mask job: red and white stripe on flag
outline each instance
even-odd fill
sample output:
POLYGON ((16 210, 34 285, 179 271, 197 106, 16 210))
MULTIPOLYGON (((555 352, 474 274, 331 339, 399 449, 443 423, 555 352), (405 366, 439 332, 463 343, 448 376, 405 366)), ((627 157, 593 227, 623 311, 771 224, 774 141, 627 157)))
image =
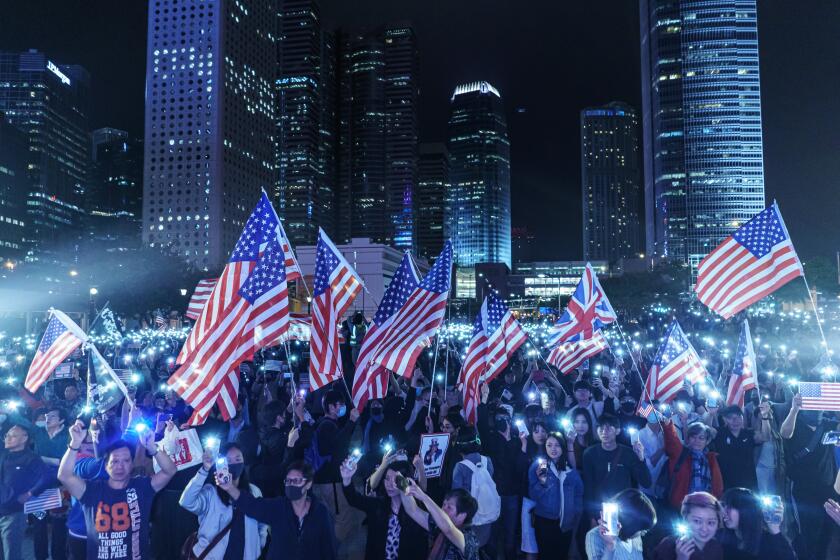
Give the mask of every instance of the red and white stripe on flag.
POLYGON ((698 267, 698 276, 695 288, 699 300, 724 318, 729 318, 804 273, 775 201, 771 206, 758 214, 727 238, 701 261, 698 267))
POLYGON ((323 230, 319 230, 319 237, 316 249, 316 262, 311 310, 310 359, 309 368, 311 389, 316 390, 342 378, 343 374, 339 341, 339 322, 362 288, 363 282, 323 230))
POLYGON ((802 400, 802 410, 819 410, 840 411, 840 383, 828 382, 800 382, 798 386, 799 394, 802 400))
POLYGON ((668 333, 663 343, 658 350, 646 381, 646 392, 651 398, 664 403, 673 399, 687 380, 691 383, 697 383, 708 375, 698 355, 675 319, 668 329, 668 333))
POLYGON ((87 335, 63 312, 56 310, 51 310, 52 314, 44 334, 31 363, 23 386, 29 391, 33 393, 48 379, 58 365, 62 362, 87 339, 87 335))
POLYGON ((200 316, 203 309, 219 279, 215 278, 213 279, 203 279, 198 282, 190 300, 185 315, 192 320, 197 320, 200 316))
POLYGON ((609 345, 601 330, 593 332, 593 337, 575 342, 562 343, 550 351, 547 362, 555 366, 564 374, 569 374, 581 365, 584 361, 597 355, 609 347, 609 345))

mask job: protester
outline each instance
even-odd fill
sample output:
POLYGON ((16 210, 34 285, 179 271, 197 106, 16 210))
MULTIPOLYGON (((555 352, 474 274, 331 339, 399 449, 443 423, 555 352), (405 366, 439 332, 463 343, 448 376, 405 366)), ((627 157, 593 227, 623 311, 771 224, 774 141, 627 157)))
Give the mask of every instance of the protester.
MULTIPOLYGON (((717 459, 721 472, 724 488, 747 488, 755 491, 758 487, 756 472, 755 454, 756 446, 760 445, 770 439, 770 425, 769 420, 762 420, 762 429, 759 433, 744 427, 744 413, 738 405, 731 405, 721 410, 719 415, 724 421, 725 425, 719 429, 710 447, 717 453, 717 459)), ((769 414, 769 402, 761 405, 764 415, 769 414)))
POLYGON ((431 547, 429 558, 433 560, 441 559, 450 560, 478 560, 480 546, 476 535, 471 526, 472 520, 478 509, 478 502, 464 489, 454 489, 445 496, 442 509, 412 481, 408 479, 408 488, 401 498, 406 511, 413 520, 429 533, 431 547), (420 501, 427 510, 422 512, 415 500, 420 501))
POLYGON ((724 547, 724 553, 727 560, 750 560, 754 559, 781 560, 796 560, 796 555, 790 543, 782 533, 784 510, 781 500, 775 505, 768 496, 763 498, 767 503, 763 504, 760 497, 745 488, 733 488, 724 492, 722 499, 724 527, 717 538, 724 547))
POLYGON ((589 560, 643 560, 643 547, 642 538, 657 522, 656 512, 652 503, 643 493, 635 489, 629 489, 621 492, 608 500, 618 508, 616 513, 618 534, 611 534, 606 525, 602 516, 597 527, 590 529, 586 535, 585 546, 586 554, 589 560))
POLYGON ((260 498, 252 496, 249 492, 243 492, 229 479, 223 479, 216 472, 216 484, 233 498, 234 507, 241 510, 243 514, 269 526, 271 533, 271 541, 266 558, 270 560, 334 560, 337 556, 337 545, 333 521, 326 506, 316 497, 310 494, 313 485, 314 471, 308 463, 301 461, 291 462, 286 472, 285 483, 285 495, 278 498, 260 498))
POLYGON ((49 478, 41 457, 30 449, 31 424, 20 419, 12 419, 4 438, 5 453, 0 454, 0 536, 4 559, 16 559, 21 557, 21 545, 23 540, 25 524, 25 516, 23 512, 23 504, 33 496, 38 494, 48 486, 49 478))
POLYGON ((475 428, 471 426, 466 426, 459 430, 459 435, 456 447, 461 456, 461 460, 457 463, 453 472, 452 490, 463 489, 470 493, 478 501, 478 510, 471 521, 475 524, 472 528, 479 542, 479 546, 483 546, 490 540, 492 525, 499 517, 501 512, 501 499, 493 479, 494 471, 494 464, 488 457, 481 455, 481 441, 475 428))
POLYGON ((399 461, 388 463, 383 481, 384 496, 362 496, 351 483, 359 463, 352 458, 344 461, 341 467, 343 491, 348 503, 353 507, 364 512, 367 517, 367 539, 365 560, 421 560, 426 558, 427 549, 426 536, 411 518, 403 506, 402 491, 398 484, 410 478, 411 465, 404 461, 399 461))
MULTIPOLYGON (((185 509, 198 516, 199 524, 196 541, 190 551, 197 556, 203 556, 204 560, 255 560, 259 558, 266 541, 268 527, 245 515, 232 505, 231 496, 217 485, 215 475, 219 470, 215 463, 215 453, 209 448, 204 451, 201 467, 182 493, 179 504, 185 509)), ((224 458, 223 467, 227 469, 232 484, 241 491, 257 498, 262 496, 259 488, 249 483, 243 453, 236 443, 229 443, 219 449, 219 456, 224 458)))
POLYGON ((545 444, 545 457, 537 459, 529 469, 529 497, 533 501, 534 525, 538 549, 542 558, 548 558, 555 554, 563 555, 567 553, 576 528, 583 514, 584 485, 578 472, 569 466, 564 451, 565 443, 563 434, 554 432, 548 435, 545 444))
MULTIPOLYGON (((147 430, 140 436, 139 441, 148 456, 152 457, 159 463, 160 471, 150 477, 131 477, 133 459, 131 447, 126 441, 117 441, 106 450, 104 456, 108 480, 84 480, 75 474, 74 468, 86 431, 81 421, 76 421, 70 428, 70 442, 59 467, 58 478, 73 496, 80 501, 84 509, 87 529, 87 558, 109 558, 112 547, 125 552, 125 558, 149 558, 149 530, 152 501, 155 493, 162 489, 174 476, 176 469, 171 459, 154 444, 152 430, 147 430)), ((175 427, 170 421, 170 430, 175 427)))
MULTIPOLYGON (((37 420, 33 436, 35 451, 50 470, 55 470, 58 466, 66 448, 67 434, 65 426, 66 418, 66 413, 63 408, 56 406, 49 406, 44 411, 44 420, 37 420)), ((49 511, 41 518, 33 517, 33 540, 35 560, 45 560, 51 556, 53 560, 63 560, 66 556, 67 538, 66 511, 49 511)))
POLYGON ((721 505, 715 497, 706 492, 696 492, 687 495, 682 501, 680 509, 682 523, 676 527, 677 535, 665 537, 653 551, 653 560, 722 560, 724 556, 723 546, 716 539, 717 530, 721 527, 722 511, 721 505))
POLYGON ((671 486, 669 501, 672 507, 679 509, 687 495, 699 492, 710 493, 717 498, 723 494, 723 483, 716 453, 705 451, 711 436, 710 428, 700 422, 694 422, 685 428, 685 444, 679 439, 676 428, 671 419, 663 417, 662 421, 664 433, 665 450, 669 460, 668 464, 671 486))

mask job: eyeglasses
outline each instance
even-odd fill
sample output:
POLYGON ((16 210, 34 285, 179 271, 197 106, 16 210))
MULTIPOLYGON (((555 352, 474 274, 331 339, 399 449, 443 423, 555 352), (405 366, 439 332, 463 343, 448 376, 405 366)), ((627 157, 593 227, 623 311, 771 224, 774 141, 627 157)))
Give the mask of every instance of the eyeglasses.
POLYGON ((306 479, 301 477, 296 477, 294 478, 286 478, 284 482, 286 486, 299 486, 303 485, 306 481, 306 479))

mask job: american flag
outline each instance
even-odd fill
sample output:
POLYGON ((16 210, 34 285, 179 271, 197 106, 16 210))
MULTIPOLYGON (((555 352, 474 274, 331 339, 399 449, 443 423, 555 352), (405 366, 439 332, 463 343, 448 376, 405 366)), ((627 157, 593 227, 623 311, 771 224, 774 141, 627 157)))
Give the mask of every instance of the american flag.
POLYGON ((51 488, 38 495, 32 497, 24 503, 23 508, 24 513, 27 514, 60 508, 62 505, 61 488, 51 488))
POLYGON ((51 310, 52 315, 29 369, 24 384, 25 388, 32 393, 36 392, 41 385, 48 379, 58 365, 62 362, 85 341, 87 341, 87 335, 66 315, 62 312, 57 310, 51 310))
POLYGON ((798 386, 800 395, 802 399, 802 410, 823 410, 840 411, 840 383, 826 382, 800 382, 798 386))
POLYGON ((398 375, 410 377, 417 357, 443 322, 451 283, 452 251, 451 241, 447 240, 442 252, 428 273, 393 317, 378 347, 371 359, 398 375))
POLYGON ((591 264, 587 263, 582 277, 563 314, 553 328, 546 346, 553 349, 561 343, 589 339, 593 337, 595 332, 617 319, 616 315, 599 282, 596 274, 591 264))
POLYGON ((410 254, 406 252, 399 266, 393 276, 363 340, 356 363, 356 369, 352 393, 354 405, 359 411, 363 410, 368 400, 383 398, 387 391, 390 372, 382 366, 371 361, 371 358, 387 331, 388 326, 396 314, 419 284, 419 278, 412 263, 410 254))
POLYGON ((757 364, 748 322, 745 318, 742 324, 732 372, 730 376, 726 400, 726 405, 737 405, 743 408, 745 401, 745 393, 751 389, 758 389, 757 374, 757 364))
POLYGON ((185 316, 193 320, 198 319, 204 306, 208 300, 218 280, 216 277, 212 279, 204 279, 199 281, 189 302, 185 316))
POLYGON ((547 362, 555 366, 562 372, 566 374, 570 373, 579 367, 588 359, 597 355, 610 346, 602 332, 599 330, 594 332, 594 334, 592 338, 571 342, 561 343, 550 351, 547 362))
POLYGON ((723 317, 728 318, 768 295, 790 281, 805 274, 795 251, 779 210, 775 202, 771 206, 762 211, 733 233, 699 263, 695 290, 700 301, 723 317))
POLYGON ((682 387, 686 379, 695 384, 707 375, 705 368, 695 350, 676 320, 674 320, 668 330, 667 336, 657 353, 650 369, 646 383, 647 396, 664 403, 670 401, 682 387))
POLYGON ((299 279, 302 281, 302 274, 289 240, 282 225, 281 221, 272 207, 271 208, 278 225, 278 233, 285 258, 285 269, 287 283, 299 279))
POLYGON ((313 293, 310 312, 312 320, 310 342, 310 359, 309 368, 311 389, 316 390, 334 381, 341 379, 343 375, 339 342, 338 323, 363 287, 363 282, 323 230, 319 229, 319 236, 316 249, 316 262, 313 293))
POLYGON ((639 403, 639 407, 637 411, 637 415, 644 418, 648 418, 652 414, 654 413, 654 407, 649 401, 643 401, 639 403))
POLYGON ((247 301, 240 294, 240 290, 249 278, 263 252, 271 240, 278 241, 279 221, 264 191, 259 201, 249 218, 225 268, 214 287, 178 357, 177 363, 184 364, 167 382, 181 395, 188 392, 196 397, 194 401, 186 401, 197 409, 193 419, 197 422, 206 416, 213 404, 201 411, 196 407, 208 390, 216 389, 217 399, 224 416, 233 410, 226 405, 236 400, 236 394, 232 392, 239 380, 234 367, 224 371, 208 371, 190 362, 200 351, 203 363, 215 356, 218 360, 220 355, 214 351, 221 345, 230 346, 231 341, 238 341, 245 324, 244 313, 247 301))
MULTIPOLYGON (((292 341, 309 342, 311 334, 311 319, 310 315, 298 313, 289 313, 289 327, 286 333, 278 337, 273 341, 267 344, 266 347, 278 346, 288 341, 292 341)), ((339 343, 343 345, 346 341, 343 331, 339 330, 339 343)))
POLYGON ((155 317, 155 324, 157 328, 158 332, 159 331, 165 330, 166 326, 166 321, 164 317, 160 312, 156 312, 155 317))
POLYGON ((216 403, 228 416, 235 408, 238 385, 237 367, 240 362, 251 358, 255 351, 282 334, 288 327, 288 294, 283 253, 279 240, 275 237, 269 241, 256 266, 238 292, 238 298, 233 305, 227 308, 218 325, 218 332, 204 339, 195 351, 189 355, 186 364, 179 369, 167 383, 175 385, 186 402, 202 415, 216 403))
POLYGON ((473 334, 467 350, 458 381, 464 385, 464 410, 466 420, 473 425, 477 421, 478 389, 479 383, 492 381, 506 366, 512 354, 527 340, 527 335, 505 304, 496 295, 491 294, 486 297, 474 322, 473 334))

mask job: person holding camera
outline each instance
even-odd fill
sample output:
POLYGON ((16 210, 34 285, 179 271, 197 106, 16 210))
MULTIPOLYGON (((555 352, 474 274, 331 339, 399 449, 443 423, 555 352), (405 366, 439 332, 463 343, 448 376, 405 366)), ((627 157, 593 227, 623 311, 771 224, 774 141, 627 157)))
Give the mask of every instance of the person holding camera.
POLYGON ((723 560, 724 556, 723 548, 720 542, 715 539, 722 522, 722 509, 718 500, 707 492, 695 492, 685 496, 682 501, 680 510, 681 522, 676 525, 676 535, 665 537, 655 548, 652 556, 653 560, 723 560))
POLYGON ((388 462, 382 482, 383 491, 374 496, 362 496, 351 482, 358 466, 358 459, 351 456, 344 461, 340 468, 344 495, 349 505, 365 513, 367 517, 367 539, 365 560, 421 560, 427 557, 427 537, 417 524, 412 521, 402 504, 402 494, 408 483, 413 466, 407 461, 388 462))
POLYGON ((782 532, 784 509, 780 496, 758 496, 746 488, 733 488, 726 491, 722 498, 724 528, 718 533, 718 540, 723 544, 725 557, 734 560, 753 560, 757 559, 776 560, 795 560, 797 557, 790 543, 782 532))
POLYGON ((652 503, 639 489, 626 489, 610 499, 610 503, 615 505, 615 526, 609 526, 604 511, 598 525, 587 532, 585 542, 586 557, 590 560, 643 560, 643 547, 642 538, 657 522, 656 512, 652 503))
POLYGON ((231 496, 217 485, 215 474, 221 471, 237 488, 256 497, 263 496, 258 488, 250 483, 242 451, 236 443, 228 443, 219 450, 220 464, 215 464, 216 459, 214 451, 208 448, 204 450, 201 467, 183 491, 179 501, 180 506, 198 517, 199 524, 195 539, 188 539, 186 545, 193 556, 205 560, 257 560, 266 542, 268 530, 267 526, 244 514, 233 506, 231 496))

